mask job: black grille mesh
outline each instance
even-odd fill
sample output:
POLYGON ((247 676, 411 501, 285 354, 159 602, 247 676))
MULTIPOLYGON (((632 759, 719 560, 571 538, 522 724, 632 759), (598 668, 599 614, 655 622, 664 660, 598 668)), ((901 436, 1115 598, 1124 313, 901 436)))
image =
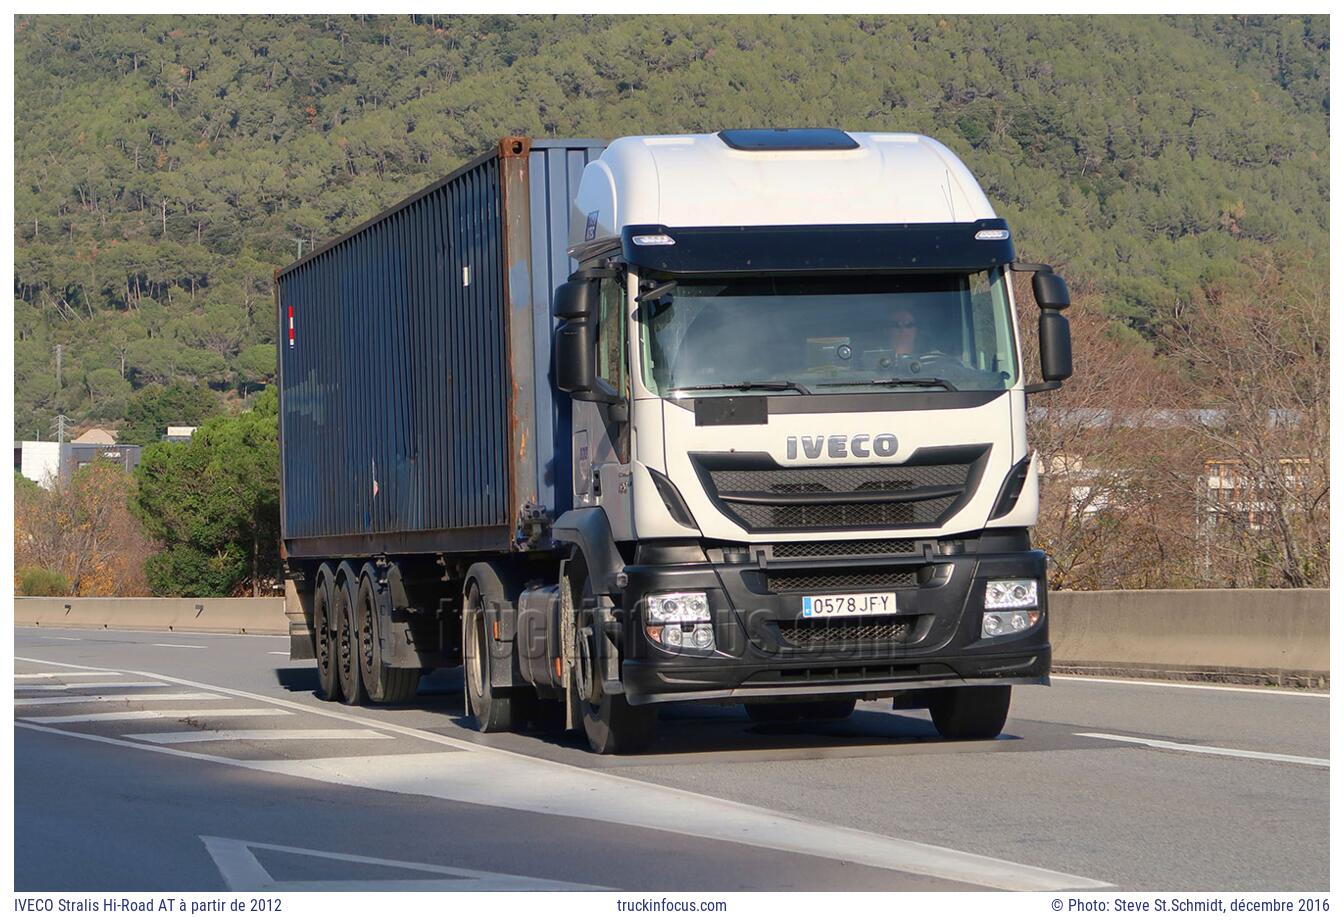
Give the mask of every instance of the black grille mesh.
POLYGON ((840 556, 888 555, 910 555, 916 552, 915 540, 902 539, 839 542, 804 542, 775 544, 772 552, 773 558, 810 558, 840 556))
POLYGON ((883 570, 868 572, 824 572, 780 574, 767 576, 767 589, 772 593, 802 593, 816 591, 859 591, 873 589, 888 589, 914 587, 917 583, 916 569, 902 570, 883 570))
POLYGON ((805 648, 834 647, 847 644, 854 644, 910 641, 913 617, 901 617, 870 621, 840 622, 799 622, 779 625, 782 640, 792 646, 805 648))
POLYGON ((867 466, 809 467, 774 469, 710 470, 710 476, 716 489, 722 492, 774 492, 780 494, 810 494, 832 492, 856 492, 902 490, 923 486, 964 485, 969 471, 969 463, 950 463, 915 466, 867 466))
POLYGON ((909 503, 838 503, 811 505, 762 505, 726 502, 726 506, 751 530, 779 530, 840 529, 854 527, 911 526, 934 523, 957 500, 958 495, 909 503))
POLYGON ((935 523, 960 499, 970 477, 973 464, 966 462, 916 465, 819 467, 770 469, 709 469, 705 471, 725 510, 750 531, 922 526, 935 523), (902 492, 923 487, 957 487, 957 494, 919 500, 872 503, 825 500, 830 493, 902 492), (762 504, 733 501, 722 493, 749 493, 817 497, 817 504, 762 504))

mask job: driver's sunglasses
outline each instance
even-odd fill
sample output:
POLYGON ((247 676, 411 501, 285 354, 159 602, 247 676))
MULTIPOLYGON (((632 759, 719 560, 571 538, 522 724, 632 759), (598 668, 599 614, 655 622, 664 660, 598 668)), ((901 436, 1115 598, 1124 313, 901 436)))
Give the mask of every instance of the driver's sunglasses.
POLYGON ((917 328, 917 324, 913 321, 907 321, 905 322, 899 322, 895 323, 895 328, 902 329, 908 329, 917 328))

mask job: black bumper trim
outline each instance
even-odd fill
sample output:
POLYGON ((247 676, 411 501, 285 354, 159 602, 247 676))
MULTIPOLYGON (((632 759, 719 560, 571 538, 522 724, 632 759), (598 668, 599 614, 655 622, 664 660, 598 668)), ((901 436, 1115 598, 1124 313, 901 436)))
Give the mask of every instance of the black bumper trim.
POLYGON ((984 686, 1025 685, 1050 685, 1049 673, 1036 677, 987 678, 911 680, 875 683, 866 682, 768 687, 756 686, 669 693, 639 693, 625 686, 626 698, 633 706, 665 702, 728 701, 735 703, 774 700, 783 697, 804 697, 822 699, 829 697, 856 697, 874 699, 892 696, 907 690, 984 686))

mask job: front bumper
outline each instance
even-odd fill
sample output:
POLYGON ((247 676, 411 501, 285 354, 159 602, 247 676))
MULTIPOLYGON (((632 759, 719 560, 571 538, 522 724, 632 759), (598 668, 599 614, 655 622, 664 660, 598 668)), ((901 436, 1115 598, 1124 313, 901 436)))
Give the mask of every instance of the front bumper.
POLYGON ((683 700, 760 701, 783 698, 799 700, 833 697, 883 698, 919 688, 1049 682, 1050 659, 1044 552, 1030 549, 1023 534, 1012 539, 976 539, 944 543, 936 554, 924 543, 922 555, 777 560, 767 554, 728 555, 690 551, 638 560, 624 569, 629 580, 617 604, 628 620, 620 678, 628 700, 636 704, 683 700), (643 597, 662 591, 704 591, 709 597, 717 645, 713 652, 666 651, 643 635, 643 597), (980 638, 985 581, 992 578, 1038 578, 1041 620, 1035 627, 1011 637, 980 638), (801 619, 802 595, 890 590, 897 597, 897 617, 847 617, 821 621, 801 619), (895 587, 867 587, 884 582, 895 587))

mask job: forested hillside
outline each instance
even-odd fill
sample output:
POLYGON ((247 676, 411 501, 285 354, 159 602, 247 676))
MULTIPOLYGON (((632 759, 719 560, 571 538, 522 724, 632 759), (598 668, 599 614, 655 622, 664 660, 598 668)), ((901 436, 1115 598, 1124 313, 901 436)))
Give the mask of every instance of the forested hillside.
POLYGON ((55 415, 109 424, 161 415, 166 385, 196 382, 202 394, 173 397, 200 415, 258 389, 274 373, 272 271, 306 248, 351 226, 509 134, 600 137, 755 126, 825 125, 929 133, 959 152, 1015 229, 1021 256, 1060 264, 1076 288, 1098 292, 1108 312, 1146 336, 1178 305, 1243 280, 1246 261, 1277 250, 1314 273, 1327 271, 1329 21, 1324 17, 1089 18, 985 17, 80 17, 22 16, 15 19, 16 138, 15 239, 16 437, 45 436, 55 415), (62 345, 60 384, 54 350, 62 345))

